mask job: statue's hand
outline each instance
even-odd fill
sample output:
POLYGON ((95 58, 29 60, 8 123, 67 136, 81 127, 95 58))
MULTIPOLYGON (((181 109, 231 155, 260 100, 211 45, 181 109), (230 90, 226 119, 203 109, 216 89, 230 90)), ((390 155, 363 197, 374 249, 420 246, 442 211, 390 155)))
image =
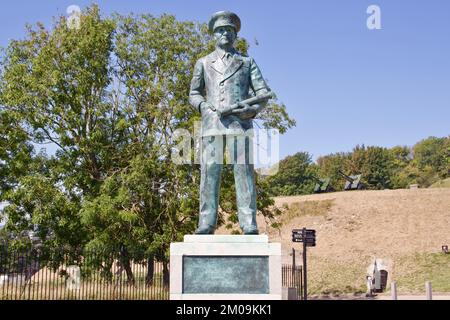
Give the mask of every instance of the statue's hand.
POLYGON ((234 110, 232 114, 238 116, 241 120, 245 120, 252 119, 256 116, 257 112, 256 113, 256 108, 244 103, 239 103, 239 108, 234 110))
POLYGON ((203 115, 204 111, 208 110, 208 109, 213 111, 214 113, 216 110, 216 109, 211 103, 207 102, 202 102, 200 106, 201 112, 203 115))

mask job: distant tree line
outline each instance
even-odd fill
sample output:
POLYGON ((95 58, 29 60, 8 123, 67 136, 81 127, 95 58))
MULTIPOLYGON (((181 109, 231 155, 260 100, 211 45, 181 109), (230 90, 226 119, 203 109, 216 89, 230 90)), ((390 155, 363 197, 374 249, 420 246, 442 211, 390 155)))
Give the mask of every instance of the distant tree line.
POLYGON ((450 136, 441 138, 430 137, 417 143, 412 147, 404 146, 398 146, 391 148, 386 148, 374 146, 357 146, 350 152, 335 153, 318 158, 316 164, 312 160, 312 156, 306 152, 300 152, 286 158, 279 163, 279 170, 277 174, 266 178, 269 188, 269 193, 273 196, 311 194, 318 179, 327 177, 331 179, 331 183, 335 190, 343 190, 345 183, 344 178, 339 174, 339 170, 349 175, 354 174, 361 174, 363 182, 368 189, 378 190, 383 189, 394 189, 405 188, 414 183, 425 188, 440 180, 450 177, 450 136))

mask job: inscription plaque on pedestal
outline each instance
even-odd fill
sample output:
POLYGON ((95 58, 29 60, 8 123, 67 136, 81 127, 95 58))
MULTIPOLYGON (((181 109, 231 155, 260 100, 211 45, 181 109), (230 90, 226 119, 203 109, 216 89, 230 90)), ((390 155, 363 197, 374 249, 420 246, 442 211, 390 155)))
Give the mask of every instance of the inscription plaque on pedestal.
POLYGON ((171 244, 170 273, 170 299, 207 300, 213 299, 224 300, 241 300, 268 299, 277 300, 282 298, 281 279, 281 243, 269 243, 266 235, 186 235, 183 242, 171 244))
POLYGON ((257 294, 269 294, 269 258, 266 256, 183 256, 183 294, 192 293, 234 293, 257 294))

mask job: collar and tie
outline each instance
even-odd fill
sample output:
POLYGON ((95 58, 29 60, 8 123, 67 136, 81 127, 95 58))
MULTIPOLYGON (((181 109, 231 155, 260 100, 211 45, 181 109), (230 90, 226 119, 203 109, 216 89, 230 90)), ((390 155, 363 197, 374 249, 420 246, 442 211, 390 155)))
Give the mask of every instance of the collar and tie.
POLYGON ((217 48, 218 54, 222 61, 225 66, 228 66, 231 61, 234 54, 234 50, 232 51, 226 51, 220 48, 217 48))
POLYGON ((232 53, 226 52, 222 59, 225 65, 228 66, 231 60, 232 55, 230 54, 232 53))

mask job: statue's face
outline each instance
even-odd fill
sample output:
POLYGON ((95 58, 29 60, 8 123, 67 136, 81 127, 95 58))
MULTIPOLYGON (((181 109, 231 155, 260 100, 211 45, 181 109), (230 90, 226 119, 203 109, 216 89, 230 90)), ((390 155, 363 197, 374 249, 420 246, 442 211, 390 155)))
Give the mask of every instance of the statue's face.
POLYGON ((216 40, 219 47, 231 47, 234 43, 236 39, 237 35, 235 30, 233 27, 229 26, 223 26, 216 28, 214 31, 214 36, 216 40))

